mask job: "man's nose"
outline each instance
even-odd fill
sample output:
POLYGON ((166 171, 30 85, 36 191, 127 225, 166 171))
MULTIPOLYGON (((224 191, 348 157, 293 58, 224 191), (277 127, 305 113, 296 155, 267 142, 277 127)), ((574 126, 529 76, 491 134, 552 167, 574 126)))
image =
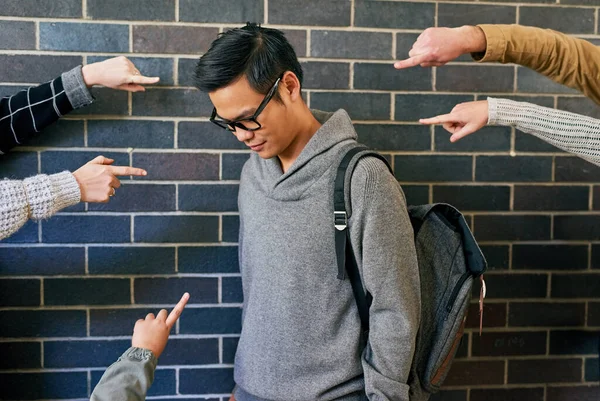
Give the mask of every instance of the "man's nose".
POLYGON ((253 137, 253 132, 251 131, 245 130, 239 127, 235 127, 234 135, 235 135, 240 142, 245 142, 249 140, 253 137))

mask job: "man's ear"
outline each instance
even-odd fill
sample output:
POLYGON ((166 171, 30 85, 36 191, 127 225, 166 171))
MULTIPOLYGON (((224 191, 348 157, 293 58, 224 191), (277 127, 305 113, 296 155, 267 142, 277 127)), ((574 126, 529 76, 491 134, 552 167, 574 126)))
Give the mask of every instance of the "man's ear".
POLYGON ((280 83, 280 87, 282 87, 285 92, 285 97, 289 97, 290 101, 294 102, 302 98, 301 93, 301 85, 296 75, 290 71, 286 71, 283 76, 280 83))

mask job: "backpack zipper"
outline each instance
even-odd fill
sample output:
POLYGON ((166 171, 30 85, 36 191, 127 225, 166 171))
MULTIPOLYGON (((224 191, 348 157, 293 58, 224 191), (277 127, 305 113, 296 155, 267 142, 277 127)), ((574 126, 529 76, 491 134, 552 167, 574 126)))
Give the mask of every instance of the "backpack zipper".
POLYGON ((447 304, 446 309, 447 312, 450 313, 452 309, 460 291, 464 283, 467 279, 471 273, 469 272, 465 272, 460 278, 453 290, 450 298, 447 304))

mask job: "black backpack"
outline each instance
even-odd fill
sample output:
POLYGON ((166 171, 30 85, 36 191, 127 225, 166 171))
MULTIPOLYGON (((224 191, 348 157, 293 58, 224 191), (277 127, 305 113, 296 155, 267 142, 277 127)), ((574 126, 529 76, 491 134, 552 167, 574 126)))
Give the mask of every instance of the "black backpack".
MULTIPOLYGON (((462 338, 474 279, 480 277, 482 283, 481 310, 484 290, 483 274, 487 267, 487 263, 462 214, 452 206, 445 204, 429 204, 407 208, 413 228, 420 275, 421 295, 421 320, 416 342, 416 347, 409 377, 410 395, 411 401, 429 400, 430 395, 438 391, 447 375, 462 338), (427 245, 433 242, 437 245, 433 248, 427 245), (451 260, 447 255, 454 255, 451 260)), ((351 283, 363 329, 367 336, 369 328, 369 309, 372 299, 371 295, 364 291, 347 230, 348 215, 346 209, 344 183, 347 174, 352 174, 348 167, 353 159, 369 156, 382 160, 393 171, 384 157, 360 145, 350 149, 339 164, 335 181, 334 196, 334 215, 336 251, 338 266, 338 278, 343 280, 347 274, 351 283)))

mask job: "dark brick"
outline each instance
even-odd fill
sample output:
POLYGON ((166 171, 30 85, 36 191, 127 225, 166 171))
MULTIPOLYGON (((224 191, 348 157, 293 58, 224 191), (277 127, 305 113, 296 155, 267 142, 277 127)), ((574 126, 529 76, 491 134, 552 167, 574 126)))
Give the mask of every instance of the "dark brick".
POLYGON ((218 308, 188 308, 184 313, 180 319, 180 334, 239 334, 241 331, 241 319, 242 311, 241 307, 220 307, 218 308))
POLYGON ((292 2, 285 0, 269 0, 269 24, 297 25, 309 25, 314 26, 318 25, 333 26, 350 26, 351 1, 346 0, 332 0, 325 2, 317 0, 305 0, 301 2, 292 2))
POLYGON ((41 284, 40 280, 34 279, 0 279, 0 306, 40 306, 40 294, 41 284))
POLYGON ((34 17, 54 18, 69 17, 82 17, 82 3, 78 0, 58 0, 50 2, 35 0, 4 0, 2 6, 2 15, 7 16, 34 17))
POLYGON ((594 33, 595 17, 593 9, 586 8, 552 7, 530 7, 522 6, 520 10, 518 23, 522 25, 535 26, 551 29, 570 34, 579 33, 594 33))
POLYGON ((488 268, 492 270, 504 270, 508 269, 509 265, 509 250, 508 246, 504 245, 479 245, 488 263, 488 268))
POLYGON ((516 130, 515 141, 515 150, 518 152, 541 152, 562 153, 563 151, 544 141, 532 135, 516 130))
POLYGON ((472 355, 476 357, 489 356, 513 356, 536 355, 546 355, 547 332, 543 331, 535 332, 489 332, 482 336, 474 335, 472 343, 472 355))
POLYGON ((239 180, 243 166, 249 158, 251 154, 245 153, 240 153, 236 154, 222 154, 222 180, 239 180))
POLYGON ((582 114, 593 118, 600 119, 600 109, 597 104, 588 98, 584 97, 558 97, 558 109, 567 111, 578 114, 582 114))
POLYGON ((429 186, 423 185, 402 185, 402 189, 405 195, 406 199, 408 205, 417 205, 422 204, 429 203, 429 186))
POLYGON ((547 211, 554 210, 558 211, 571 210, 589 210, 589 187, 585 186, 520 186, 516 185, 514 189, 514 210, 543 210, 547 211))
POLYGON ((221 128, 210 122, 180 122, 178 126, 178 148, 209 149, 247 149, 247 146, 242 142, 238 141, 236 137, 230 132, 221 128))
POLYGON ((547 401, 596 401, 600 392, 600 387, 596 386, 572 386, 564 387, 548 387, 547 394, 547 401))
POLYGON ((105 279, 87 278, 85 279, 46 279, 44 282, 44 301, 45 305, 99 305, 130 304, 130 279, 105 279))
POLYGON ((179 372, 179 392, 182 394, 187 394, 210 393, 214 394, 225 393, 230 393, 236 385, 233 379, 233 368, 211 368, 209 369, 181 369, 179 372))
POLYGON ((175 196, 176 191, 175 185, 135 184, 124 184, 117 190, 117 194, 107 203, 90 203, 88 206, 90 211, 107 211, 130 212, 163 211, 171 211, 176 209, 175 196))
POLYGON ((172 243, 183 242, 187 243, 206 242, 218 242, 218 216, 137 216, 135 219, 135 232, 134 237, 136 242, 153 242, 172 243))
POLYGON ((558 215, 554 217, 554 239, 561 240, 595 240, 600 239, 600 216, 594 215, 558 215))
MULTIPOLYGON (((71 115, 82 116, 90 115, 115 116, 123 116, 129 114, 128 95, 126 91, 118 91, 107 88, 95 88, 91 91, 96 99, 92 105, 78 109, 72 112, 71 115)), ((132 97, 135 99, 139 96, 139 93, 132 97)))
POLYGON ((299 30, 281 29, 289 43, 291 44, 295 51, 297 57, 303 57, 307 56, 307 34, 305 30, 299 30))
MULTIPOLYGON (((156 308, 141 308, 131 309, 90 309, 90 336, 131 336, 135 323, 139 319, 144 319, 148 313, 152 313, 156 314, 160 311, 156 308)), ((187 312, 187 311, 184 312, 184 316, 187 312)), ((126 351, 123 348, 122 352, 126 351)))
MULTIPOLYGON (((0 251, 1 256, 0 261, 0 276, 6 276, 45 275, 43 276, 58 275, 81 274, 85 273, 85 251, 83 247, 70 247, 66 248, 52 247, 3 247, 0 251)), ((37 226, 34 225, 36 236, 37 238, 37 226)))
POLYGON ((448 27, 458 27, 464 25, 491 24, 513 24, 517 22, 516 17, 516 7, 508 6, 480 5, 462 4, 439 4, 438 9, 438 19, 437 26, 448 27))
POLYGON ((540 303, 510 302, 508 326, 519 327, 543 327, 552 326, 556 327, 579 326, 583 326, 585 321, 585 305, 582 303, 540 303))
POLYGON ((43 222, 42 235, 43 242, 50 243, 109 243, 130 242, 130 216, 55 216, 51 219, 43 222))
POLYGON ((138 278, 134 280, 134 298, 136 304, 176 304, 185 292, 189 292, 193 303, 201 304, 218 303, 218 278, 138 278))
MULTIPOLYGON (((576 94, 579 93, 575 90, 554 82, 545 76, 534 71, 523 67, 519 67, 517 73, 517 91, 527 93, 546 93, 569 94, 576 94)), ((543 9, 539 8, 537 9, 541 10, 543 9)), ((559 8, 555 9, 559 11, 559 8)))
POLYGON ((301 64, 304 75, 302 85, 302 89, 348 89, 350 84, 350 65, 346 63, 320 62, 316 61, 311 61, 307 62, 302 62, 301 64))
MULTIPOLYGON (((485 277, 487 285, 487 299, 500 298, 546 298, 548 276, 545 274, 525 274, 503 273, 501 274, 487 274, 485 277)), ((473 293, 474 297, 478 297, 479 293, 479 285, 473 285, 473 293)))
POLYGON ((129 52, 129 30, 127 25, 54 22, 40 22, 39 26, 40 44, 39 42, 40 49, 45 50, 80 51, 95 52, 129 52))
POLYGON ((356 26, 381 28, 404 29, 423 29, 435 25, 435 4, 431 3, 403 3, 384 1, 369 1, 359 0, 355 2, 355 18, 354 22, 356 26))
POLYGON ((429 399, 431 401, 467 401, 467 390, 442 390, 432 395, 429 399))
MULTIPOLYGON (((38 243, 38 223, 30 220, 13 235, 0 241, 0 243, 38 243)), ((1 266, 1 260, 0 263, 1 266)))
POLYGON ((311 108, 329 111, 335 111, 340 108, 346 110, 352 119, 357 120, 388 120, 390 117, 390 97, 388 94, 376 93, 336 93, 321 92, 311 94, 311 108))
POLYGON ((550 181, 552 174, 552 157, 518 156, 514 157, 508 156, 478 156, 476 159, 476 181, 489 181, 496 182, 501 181, 514 182, 550 181))
POLYGON ((503 384, 504 380, 504 371, 505 361, 454 361, 450 370, 444 382, 445 386, 462 385, 480 385, 503 384))
POLYGON ((509 210, 510 204, 510 187, 506 186, 467 186, 463 185, 459 186, 436 186, 433 186, 433 203, 441 202, 451 204, 461 210, 468 211, 509 210))
POLYGON ((219 185, 179 185, 179 210, 186 211, 217 212, 237 211, 238 207, 237 202, 239 185, 234 185, 223 184, 219 185))
POLYGON ((564 355, 579 354, 598 354, 599 339, 599 335, 597 331, 567 331, 561 330, 559 331, 552 331, 550 334, 550 354, 564 355))
POLYGON ((396 59, 401 60, 409 57, 408 54, 420 34, 421 33, 396 33, 396 59))
POLYGON ((87 16, 93 19, 124 20, 159 21, 175 21, 175 4, 174 0, 139 0, 133 3, 127 0, 87 0, 87 16))
POLYGON ((154 180, 218 180, 219 176, 219 154, 197 153, 136 153, 133 153, 133 166, 148 167, 148 174, 147 178, 154 180))
POLYGON ((435 126, 435 150, 442 152, 448 151, 451 152, 465 152, 488 151, 506 151, 510 150, 511 142, 511 129, 507 127, 499 127, 493 126, 485 127, 478 131, 478 135, 471 135, 455 143, 450 142, 450 133, 440 126, 435 126))
POLYGON ((389 59, 393 57, 392 52, 392 34, 379 32, 358 32, 336 31, 312 31, 311 36, 311 57, 341 58, 356 59, 389 59))
MULTIPOLYGON (((46 151, 41 153, 41 171, 45 174, 52 174, 67 170, 74 172, 75 171, 88 162, 100 155, 102 155, 108 158, 114 159, 113 165, 118 166, 129 166, 129 155, 124 152, 110 152, 72 151, 65 152, 61 151, 46 151)), ((123 177, 120 179, 127 179, 127 177, 123 177)))
MULTIPOLYGON (((484 302, 483 324, 483 328, 498 327, 505 327, 507 320, 507 307, 506 303, 496 303, 484 302)), ((480 319, 479 312, 479 307, 478 303, 472 303, 469 307, 466 324, 466 328, 479 328, 480 319)))
POLYGON ((229 216, 222 216, 222 238, 223 242, 233 242, 237 243, 239 236, 239 216, 235 215, 229 216))
POLYGON ((357 132, 359 142, 364 144, 372 149, 380 151, 426 151, 431 149, 431 136, 429 127, 418 125, 377 124, 376 124, 355 124, 355 128, 357 132))
POLYGON ((0 49, 27 50, 34 50, 36 45, 35 30, 36 30, 34 22, 17 21, 12 21, 2 20, 0 23, 3 27, 0 31, 0 49))
MULTIPOLYGON (((160 81, 154 85, 174 85, 173 77, 174 61, 172 58, 156 57, 127 57, 138 69, 143 75, 153 77, 159 77, 160 81)), ((87 62, 88 64, 108 59, 108 57, 99 57, 95 56, 93 57, 88 57, 87 62)), ((141 120, 136 122, 141 123, 141 120)))
POLYGON ((4 321, 10 321, 11 325, 3 325, 0 336, 5 338, 24 337, 78 337, 86 335, 86 312, 83 310, 10 310, 6 311, 0 311, 0 318, 4 321))
POLYGON ((519 241, 550 240, 550 216, 532 215, 479 215, 475 217, 475 228, 474 233, 478 241, 519 241))
POLYGON ((417 121, 421 118, 432 117, 441 114, 449 113, 457 104, 474 100, 473 95, 440 95, 434 94, 430 95, 418 94, 403 94, 396 95, 395 104, 395 120, 400 121, 417 121))
POLYGON ((422 181, 430 181, 434 182, 447 181, 472 181, 472 156, 394 156, 395 175, 399 182, 422 181))
POLYGON ((195 69, 199 59, 197 58, 179 58, 178 63, 178 82, 179 86, 188 86, 192 87, 195 86, 195 69))
POLYGON ((241 277, 222 277, 222 303, 243 303, 242 282, 241 277))
POLYGON ((0 360, 0 369, 4 370, 13 369, 30 369, 41 368, 41 342, 0 342, 0 353, 3 357, 0 360))
POLYGON ((0 394, 3 399, 22 400, 54 399, 69 398, 86 398, 88 394, 87 391, 87 372, 49 372, 47 373, 0 373, 0 394))
POLYGON ((554 298, 590 298, 597 297, 600 292, 600 274, 591 273, 589 274, 553 274, 552 281, 551 296, 554 298))
POLYGON ((171 274, 175 273, 175 248, 171 247, 128 247, 88 247, 88 268, 90 274, 171 274))
MULTIPOLYGON (((36 55, 0 55, 0 75, 4 82, 15 82, 35 83, 48 81, 61 75, 63 72, 71 69, 82 63, 82 56, 58 56, 36 55)), ((16 86, 8 95, 18 92, 21 88, 16 86)))
POLYGON ((583 270, 587 269, 588 263, 588 245, 545 245, 513 244, 513 260, 512 269, 543 270, 583 270))
POLYGON ((584 363, 585 363, 585 367, 584 380, 589 382, 590 381, 596 381, 596 382, 600 380, 600 366, 598 358, 587 358, 584 363))
POLYGON ((171 116, 194 117, 208 117, 212 112, 213 107, 207 94, 194 89, 153 89, 138 93, 133 97, 132 110, 133 115, 140 116, 171 116))
POLYGON ((133 51, 139 53, 197 54, 206 52, 213 40, 217 39, 218 29, 214 28, 182 26, 133 25, 133 51))
POLYGON ((558 181, 596 182, 600 181, 600 167, 597 166, 578 157, 555 157, 555 180, 558 181))
POLYGON ((132 343, 128 340, 104 340, 100 341, 48 341, 44 342, 44 368, 68 368, 91 367, 106 367, 112 364, 132 343))
POLYGON ((44 129, 42 133, 36 135, 29 140, 25 145, 29 147, 84 147, 84 122, 79 120, 60 120, 44 129))
POLYGON ((470 394, 470 401, 544 401, 544 388, 520 388, 514 389, 494 388, 492 389, 471 389, 470 394))
POLYGON ((219 364, 219 354, 218 339, 214 338, 202 339, 189 339, 173 338, 169 340, 164 352, 160 358, 161 362, 161 366, 174 365, 194 365, 215 364, 219 364))
POLYGON ((178 252, 178 271, 181 273, 235 273, 239 272, 238 249, 236 246, 220 246, 218 247, 179 247, 178 252))
MULTIPOLYGON (((154 371, 154 380, 150 388, 147 393, 148 396, 175 395, 176 393, 176 371, 173 369, 162 369, 160 367, 154 371)), ((90 388, 94 389, 104 373, 104 371, 91 371, 91 384, 90 388)), ((163 365, 162 358, 163 353, 161 356, 161 366, 163 365)), ((168 399, 172 401, 172 398, 168 399)))
POLYGON ((425 68, 417 68, 402 70, 398 70, 388 63, 383 64, 375 63, 357 63, 354 67, 354 88, 359 89, 388 90, 417 91, 428 91, 432 90, 432 74, 431 69, 425 68))
POLYGON ((179 11, 180 21, 193 22, 234 23, 244 23, 247 21, 262 23, 264 13, 263 8, 264 2, 261 0, 236 0, 223 2, 219 0, 180 0, 179 5, 179 11))
POLYGON ((588 306, 588 326, 600 326, 600 303, 590 302, 588 306))
POLYGON ((0 176, 4 178, 13 179, 23 179, 38 173, 38 156, 36 152, 15 152, 0 156, 0 176))
POLYGON ((513 92, 514 78, 514 68, 501 66, 481 66, 451 65, 438 69, 436 73, 436 89, 443 91, 487 92, 513 92))
POLYGON ((550 383, 581 382, 582 363, 582 359, 536 359, 534 360, 513 360, 509 361, 508 370, 508 383, 538 383, 543 384, 550 383))
POLYGON ((594 186, 593 189, 593 209, 596 210, 600 210, 600 186, 594 186))
POLYGON ((234 364, 235 355, 239 341, 239 337, 226 337, 222 339, 223 345, 223 359, 222 363, 227 364, 234 364))

